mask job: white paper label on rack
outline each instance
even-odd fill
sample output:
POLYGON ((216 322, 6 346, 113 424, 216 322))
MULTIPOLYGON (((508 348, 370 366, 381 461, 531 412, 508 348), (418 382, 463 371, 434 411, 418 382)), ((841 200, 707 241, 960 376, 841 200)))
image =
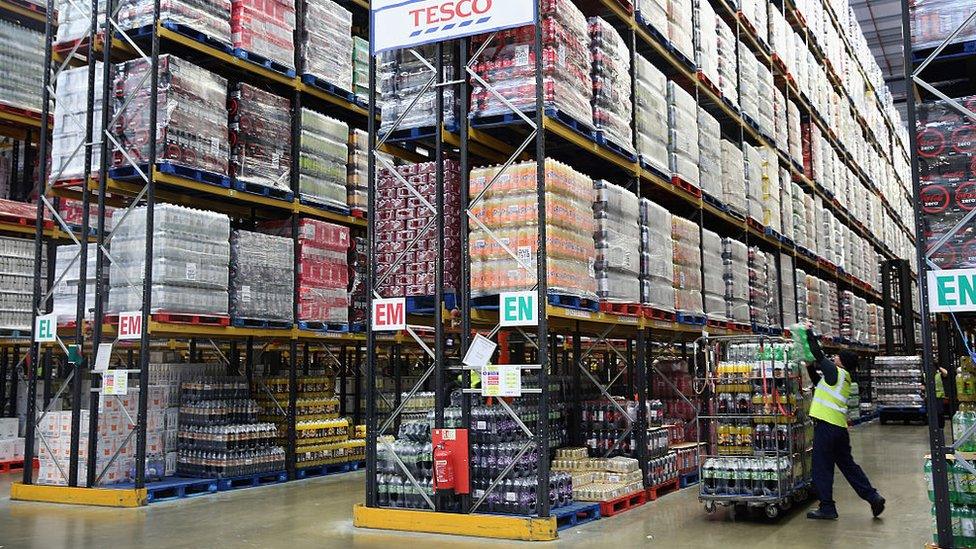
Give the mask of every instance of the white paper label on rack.
POLYGON ((113 343, 100 343, 97 349, 93 371, 96 372, 103 372, 107 371, 109 366, 113 347, 113 343))
POLYGON ((272 153, 270 162, 272 170, 278 170, 280 166, 281 151, 276 151, 272 153))
POLYGON ((35 321, 34 342, 52 342, 57 340, 57 313, 52 314, 37 316, 35 321))
POLYGON ((251 299, 251 289, 250 285, 241 285, 241 301, 244 303, 250 303, 251 299))
POLYGON ((392 49, 409 47, 448 40, 533 24, 537 19, 537 2, 505 0, 371 0, 370 45, 373 54, 392 49))
POLYGON ((216 156, 220 156, 220 140, 216 137, 211 137, 210 146, 210 151, 212 155, 216 156))
POLYGON ((193 281, 197 280, 198 272, 197 263, 193 262, 186 263, 185 274, 186 280, 193 281))
POLYGON ((480 334, 476 334, 474 339, 471 343, 468 350, 463 359, 463 364, 473 368, 481 368, 488 364, 497 346, 494 342, 480 334))
POLYGON ((141 312, 123 312, 119 314, 118 335, 118 340, 135 340, 141 338, 143 327, 141 312))
POLYGON ((375 331, 397 331, 406 329, 406 302, 405 298, 393 298, 391 299, 374 299, 372 302, 372 329, 375 331))
POLYGON ((529 64, 529 45, 527 44, 516 46, 513 65, 518 66, 524 66, 529 64))
POLYGON ((124 370, 109 370, 103 374, 102 394, 107 395, 126 395, 128 391, 128 372, 124 370))
POLYGON ((538 307, 537 303, 538 293, 533 291, 523 292, 504 292, 499 295, 499 324, 503 327, 528 326, 538 326, 538 307))

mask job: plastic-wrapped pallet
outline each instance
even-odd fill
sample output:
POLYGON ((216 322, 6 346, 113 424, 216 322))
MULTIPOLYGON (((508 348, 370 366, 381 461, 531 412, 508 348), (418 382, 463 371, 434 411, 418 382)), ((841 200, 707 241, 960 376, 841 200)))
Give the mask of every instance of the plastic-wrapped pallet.
MULTIPOLYGON (((166 54, 159 57, 159 79, 157 129, 157 161, 170 163, 226 175, 228 171, 229 146, 227 117, 227 80, 173 55, 166 54)), ((148 161, 149 90, 150 78, 142 79, 151 66, 143 58, 117 65, 115 81, 117 93, 115 111, 123 106, 130 96, 135 95, 125 108, 114 131, 115 136, 130 158, 141 164, 148 161)), ((128 159, 117 149, 113 156, 113 166, 128 166, 128 159)))
POLYGON ((787 100, 787 106, 788 146, 789 156, 797 165, 802 166, 803 162, 803 153, 801 131, 800 114, 798 108, 793 100, 787 100))
POLYGON ((294 288, 293 283, 294 241, 290 238, 240 230, 231 232, 230 273, 230 315, 233 319, 267 321, 293 321, 294 288))
POLYGON ((358 36, 353 36, 353 70, 352 74, 353 82, 353 92, 360 101, 367 103, 370 97, 369 72, 370 46, 368 40, 362 38, 358 36))
POLYGON ((779 287, 776 257, 771 253, 765 252, 766 280, 766 289, 768 297, 766 304, 766 317, 768 320, 768 325, 772 327, 780 327, 781 296, 779 287))
POLYGON ((764 162, 759 150, 748 143, 742 142, 742 148, 743 152, 746 194, 748 202, 748 216, 761 224, 763 220, 763 178, 764 162))
POLYGON ((717 120, 700 106, 698 110, 699 148, 699 166, 701 187, 704 192, 720 200, 723 194, 722 179, 722 162, 721 127, 717 120))
MULTIPOLYGON (((348 255, 351 245, 349 228, 314 219, 304 218, 299 220, 297 257, 298 261, 298 320, 313 329, 332 328, 334 324, 347 324, 349 320, 349 278, 348 255)), ((292 233, 292 220, 264 222, 258 228, 263 232, 289 238, 292 233)))
POLYGON ((667 79, 664 74, 642 56, 637 54, 635 64, 636 80, 635 95, 637 144, 641 162, 665 174, 670 172, 668 161, 668 126, 667 79))
POLYGON ((369 134, 365 131, 355 128, 350 130, 349 139, 349 157, 347 169, 347 205, 352 210, 366 214, 368 207, 368 158, 369 134))
MULTIPOLYGON (((85 149, 83 145, 86 133, 86 128, 88 67, 85 66, 62 71, 57 78, 52 139, 50 178, 52 182, 84 178, 85 149)), ((102 102, 97 99, 93 105, 93 118, 92 135, 96 138, 101 135, 101 114, 102 102)), ((96 63, 94 93, 96 98, 102 97, 102 63, 96 63)), ((91 166, 94 174, 100 167, 100 147, 96 144, 92 149, 91 166)))
POLYGON ((720 17, 716 17, 717 48, 718 54, 718 81, 714 83, 719 89, 722 96, 736 106, 740 105, 739 96, 739 64, 737 54, 738 48, 736 34, 720 17))
MULTIPOLYGON (((0 237, 0 269, 4 274, 0 279, 0 329, 30 330, 32 322, 33 281, 35 263, 34 258, 34 242, 30 239, 0 237)), ((46 243, 41 257, 46 257, 46 243)), ((42 269, 47 265, 45 261, 42 269)))
POLYGON ((744 216, 748 214, 749 208, 745 175, 744 155, 741 149, 734 143, 722 138, 721 145, 722 171, 722 201, 732 210, 740 215, 744 216))
POLYGON ((770 298, 767 259, 766 254, 756 247, 749 247, 749 260, 750 316, 751 322, 757 325, 767 327, 771 325, 771 320, 768 315, 768 307, 770 298))
MULTIPOLYGON (((294 33, 296 24, 295 3, 282 0, 232 0, 231 30, 233 46, 293 69, 295 56, 294 33)), ((337 15, 327 12, 313 12, 311 17, 305 20, 314 22, 320 17, 333 18, 337 15)), ((342 61, 350 65, 351 39, 347 42, 348 48, 343 52, 342 61)), ((327 54, 326 49, 313 52, 312 58, 327 54)))
POLYGON ((704 315, 703 307, 702 292, 701 236, 698 224, 686 219, 676 216, 672 216, 672 226, 674 270, 675 310, 687 314, 704 315))
POLYGON ((301 53, 304 65, 304 72, 315 76, 346 91, 353 91, 353 66, 350 56, 354 49, 352 33, 352 13, 331 0, 306 0, 306 9, 304 34, 301 45, 301 53))
POLYGON ((672 215, 667 209, 645 198, 639 200, 642 247, 641 245, 641 266, 642 304, 666 311, 673 311, 675 302, 674 273, 674 243, 671 235, 672 215))
POLYGON ((793 223, 793 203, 791 195, 792 187, 792 182, 790 173, 787 169, 780 167, 778 174, 778 191, 779 211, 774 213, 780 226, 779 232, 783 237, 795 242, 795 237, 793 223))
POLYGON ((669 164, 672 176, 677 177, 687 183, 696 187, 700 186, 697 116, 698 106, 693 97, 673 81, 668 81, 669 164))
POLYGON ((773 88, 773 105, 774 111, 773 115, 774 121, 774 133, 772 134, 775 138, 775 144, 778 149, 784 153, 789 151, 788 107, 785 95, 778 89, 773 88))
POLYGON ((839 293, 836 283, 830 282, 825 282, 827 289, 827 299, 830 331, 827 333, 833 337, 840 337, 839 293))
POLYGON ((0 43, 5 45, 0 51, 0 66, 4 67, 4 76, 0 83, 0 102, 13 107, 40 111, 44 52, 44 34, 5 20, 0 22, 0 43))
MULTIPOLYGON (((416 58, 411 51, 415 51, 433 66, 436 52, 435 46, 427 45, 409 49, 392 50, 380 54, 377 63, 377 86, 379 90, 379 104, 381 108, 381 136, 391 130, 395 122, 402 119, 397 131, 435 125, 436 120, 436 105, 437 91, 432 87, 421 96, 409 111, 407 110, 434 75, 427 65, 416 58)), ((454 88, 450 86, 443 89, 444 103, 444 125, 453 125, 455 121, 454 116, 455 94, 454 88)), ((445 48, 443 80, 453 79, 453 49, 445 48)))
POLYGON ((776 134, 776 123, 774 119, 775 113, 774 98, 775 86, 772 72, 762 63, 757 60, 754 65, 756 72, 756 94, 757 112, 754 118, 759 127, 760 132, 767 137, 774 137, 776 134))
POLYGON ((347 208, 348 151, 349 128, 347 124, 303 107, 301 115, 302 126, 299 165, 299 191, 303 199, 331 206, 342 208, 347 208))
POLYGON ((780 254, 780 281, 781 285, 779 294, 782 300, 783 327, 788 327, 798 322, 796 282, 794 278, 794 262, 793 257, 787 254, 780 254))
MULTIPOLYGON (((210 38, 231 45, 232 41, 231 19, 232 7, 230 0, 160 0, 160 21, 175 23, 205 34, 210 38)), ((124 29, 137 29, 153 23, 154 2, 150 0, 121 0, 118 5, 119 9, 118 19, 120 27, 124 29)))
POLYGON ((820 231, 818 229, 817 218, 816 201, 813 195, 804 192, 802 195, 804 205, 802 210, 805 216, 802 221, 805 227, 806 235, 806 246, 809 251, 816 253, 818 245, 818 235, 820 231))
POLYGON ((777 232, 781 232, 781 206, 780 179, 778 169, 778 158, 775 151, 771 147, 764 146, 757 149, 762 167, 760 199, 762 204, 762 217, 758 219, 761 224, 777 232))
POLYGON ((705 229, 702 233, 702 247, 704 278, 702 287, 705 313, 710 319, 723 320, 728 319, 726 296, 725 266, 723 258, 723 246, 721 237, 712 231, 705 229))
POLYGON ((720 62, 719 57, 718 33, 716 25, 717 15, 708 0, 695 0, 695 7, 697 14, 697 23, 694 28, 695 50, 695 61, 699 72, 704 75, 712 85, 718 88, 720 80, 719 66, 720 62))
POLYGON ((795 272, 796 290, 797 318, 798 322, 805 323, 812 320, 810 313, 808 298, 807 274, 801 269, 797 268, 795 272))
POLYGON ((668 37, 668 0, 636 0, 636 15, 638 20, 644 25, 652 28, 664 37, 668 37))
MULTIPOLYGON (((80 288, 80 246, 75 244, 59 245, 56 250, 55 271, 55 279, 60 278, 60 282, 54 287, 53 296, 53 308, 51 312, 57 314, 59 323, 74 322, 77 317, 77 306, 78 292, 80 288)), ((97 254, 94 247, 90 247, 87 252, 86 279, 86 295, 85 304, 86 318, 91 318, 94 310, 96 291, 96 270, 97 254)), ((108 270, 103 273, 104 288, 108 289, 108 270)))
MULTIPOLYGON (((228 314, 229 245, 230 223, 226 215, 167 204, 157 204, 154 209, 151 308, 153 312, 200 314, 222 316, 228 314)), ((112 313, 135 310, 141 308, 145 261, 146 207, 138 207, 131 211, 125 222, 116 227, 111 244, 111 252, 114 259, 110 271, 110 290, 107 310, 112 313)))
POLYGON ((723 255, 722 255, 725 268, 725 292, 726 314, 730 320, 741 323, 746 323, 750 321, 749 249, 743 242, 729 238, 722 238, 723 255))
MULTIPOLYGON (((55 5, 57 13, 57 23, 56 34, 53 45, 59 49, 67 48, 69 50, 80 39, 86 36, 90 29, 91 19, 91 2, 81 2, 70 0, 56 0, 55 5)), ((99 0, 99 25, 104 24, 105 0, 99 0)), ((45 1, 41 6, 47 5, 45 1)))
POLYGON ((782 11, 777 7, 770 5, 767 10, 768 18, 768 24, 769 46, 774 58, 784 64, 788 69, 792 65, 793 49, 793 38, 794 34, 782 11))
MULTIPOLYGON (((385 297, 434 296, 434 278, 438 248, 437 232, 431 223, 434 213, 423 202, 433 205, 436 201, 436 164, 428 163, 397 167, 399 175, 413 184, 423 201, 407 188, 387 170, 377 171, 376 236, 376 249, 377 253, 376 276, 387 278, 378 290, 385 297), (408 252, 394 271, 394 265, 402 252, 408 252), (418 243, 409 250, 408 245, 416 237, 418 243), (429 230, 423 231, 430 224, 429 230)), ((448 161, 444 163, 444 286, 448 292, 458 287, 460 268, 460 235, 462 230, 460 196, 460 168, 456 162, 448 161)))
POLYGON ((840 291, 839 315, 840 325, 840 337, 851 341, 855 340, 854 333, 854 296, 852 292, 848 290, 840 291))
POLYGON ((911 14, 911 26, 914 49, 926 49, 938 46, 957 29, 961 28, 960 32, 951 40, 950 44, 961 42, 976 40, 976 28, 971 24, 963 25, 973 12, 973 5, 966 3, 959 3, 952 0, 918 0, 913 3, 911 14))
POLYGON ((641 298, 640 275, 640 259, 639 254, 641 234, 639 220, 639 203, 636 195, 620 186, 598 179, 594 184, 596 199, 593 206, 595 222, 594 242, 596 252, 595 271, 597 283, 597 294, 601 301, 624 303, 640 303, 641 298))
MULTIPOLYGON (((471 211, 480 223, 470 222, 471 283, 473 295, 493 295, 501 292, 529 290, 537 283, 537 272, 537 166, 534 161, 511 165, 503 180, 495 183, 471 211), (484 225, 492 234, 487 233, 480 225, 484 225), (508 242, 504 248, 499 242, 508 242), (513 258, 509 250, 518 256, 513 258)), ((594 299, 598 295, 594 268, 595 257, 593 212, 594 188, 590 178, 555 160, 546 159, 546 198, 547 284, 549 291, 594 299)), ((474 169, 471 174, 470 196, 477 196, 498 172, 500 167, 474 169)))
POLYGON ((349 286, 350 309, 349 314, 349 321, 351 326, 358 326, 365 327, 368 318, 369 308, 366 279, 368 274, 369 253, 366 238, 362 237, 353 237, 353 244, 350 250, 349 259, 350 274, 351 278, 349 286))
MULTIPOLYGON (((585 126, 592 126, 593 110, 591 105, 593 94, 589 30, 585 16, 570 0, 546 0, 539 15, 543 26, 543 80, 545 105, 558 110, 585 126)), ((536 111, 536 70, 534 46, 535 29, 530 26, 498 32, 474 69, 481 77, 516 108, 526 111, 536 111)), ((477 117, 511 113, 508 106, 485 88, 474 84, 472 94, 472 109, 477 117)))
POLYGON ((229 127, 231 147, 230 175, 240 182, 265 186, 285 191, 290 191, 291 145, 291 101, 287 98, 270 93, 245 83, 232 84, 229 94, 229 127))
POLYGON ((769 26, 768 19, 768 4, 767 0, 739 0, 739 11, 745 18, 745 22, 752 27, 752 30, 756 35, 761 43, 765 45, 768 43, 768 30, 769 26))
POLYGON ((693 15, 694 11, 692 0, 668 0, 668 40, 673 47, 691 63, 695 58, 695 52, 693 36, 694 30, 693 15))
POLYGON ((740 105, 742 113, 758 124, 759 113, 758 62, 753 54, 745 44, 737 41, 738 53, 739 77, 739 85, 738 89, 740 105))
POLYGON ((627 45, 616 30, 605 19, 598 17, 593 17, 588 20, 592 61, 592 75, 593 95, 592 108, 594 125, 603 138, 621 148, 633 152, 633 132, 632 128, 633 106, 631 95, 632 86, 630 52, 627 45))

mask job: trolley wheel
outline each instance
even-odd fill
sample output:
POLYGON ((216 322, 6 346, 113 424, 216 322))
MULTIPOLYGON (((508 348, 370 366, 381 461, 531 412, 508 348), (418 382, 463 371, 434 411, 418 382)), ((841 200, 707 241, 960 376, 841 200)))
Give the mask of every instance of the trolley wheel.
POLYGON ((713 501, 709 500, 704 502, 704 508, 705 512, 709 514, 713 514, 716 510, 716 503, 713 501))
POLYGON ((768 518, 773 519, 778 518, 780 510, 778 505, 774 504, 770 504, 765 507, 765 511, 768 518))

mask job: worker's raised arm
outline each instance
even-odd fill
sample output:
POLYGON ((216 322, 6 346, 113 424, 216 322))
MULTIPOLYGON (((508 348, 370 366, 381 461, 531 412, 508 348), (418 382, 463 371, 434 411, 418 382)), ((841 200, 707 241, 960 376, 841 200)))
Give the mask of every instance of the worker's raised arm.
POLYGON ((827 357, 820 344, 819 339, 814 333, 812 329, 807 329, 807 337, 811 352, 815 359, 814 364, 807 367, 814 385, 818 383, 821 376, 823 377, 827 384, 832 385, 836 384, 838 377, 838 370, 834 362, 827 357))

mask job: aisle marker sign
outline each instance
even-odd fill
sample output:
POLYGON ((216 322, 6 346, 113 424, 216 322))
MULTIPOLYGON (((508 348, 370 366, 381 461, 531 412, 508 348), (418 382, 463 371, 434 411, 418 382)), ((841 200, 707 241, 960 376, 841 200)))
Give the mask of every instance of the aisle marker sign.
POLYGON ((931 312, 959 312, 976 311, 976 269, 952 269, 950 270, 929 270, 928 275, 928 289, 929 307, 931 312))
POLYGON ((405 48, 534 24, 537 20, 537 1, 519 0, 371 0, 370 44, 372 55, 391 49, 405 48))
POLYGON ((34 342, 51 342, 56 341, 57 337, 56 329, 57 325, 57 313, 45 315, 37 316, 35 322, 35 333, 34 342))
POLYGON ((522 292, 504 292, 499 294, 499 322, 501 327, 532 326, 538 325, 538 308, 537 303, 538 293, 533 291, 524 291, 522 292))
POLYGON ((142 312, 123 312, 119 314, 118 335, 118 340, 137 340, 141 338, 143 329, 142 316, 142 312))
POLYGON ((392 298, 390 299, 374 299, 372 302, 372 327, 373 331, 398 331, 406 329, 406 302, 405 298, 392 298))

